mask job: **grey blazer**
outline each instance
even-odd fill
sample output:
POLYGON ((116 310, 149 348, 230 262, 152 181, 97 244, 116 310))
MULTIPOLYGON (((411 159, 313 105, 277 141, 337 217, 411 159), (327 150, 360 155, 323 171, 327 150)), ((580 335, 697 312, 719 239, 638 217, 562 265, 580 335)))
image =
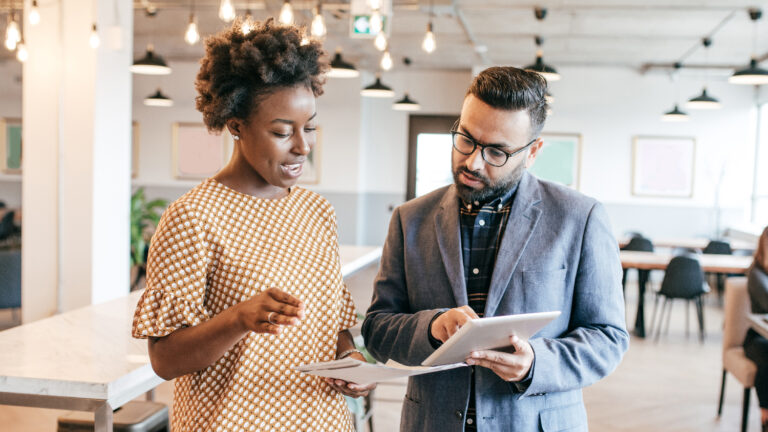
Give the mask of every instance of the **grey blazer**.
MULTIPOLYGON (((531 384, 522 394, 515 385, 504 381, 488 369, 477 367, 475 372, 477 421, 480 431, 580 431, 588 428, 581 390, 615 370, 628 346, 629 338, 626 330, 618 247, 610 229, 607 216, 601 204, 570 189, 540 180, 526 172, 522 177, 496 259, 485 311, 485 317, 545 311, 560 310, 563 314, 529 340, 535 354, 531 384)), ((442 310, 468 304, 461 257, 458 200, 454 186, 450 185, 403 204, 394 211, 374 288, 373 299, 362 328, 368 350, 380 361, 392 359, 405 364, 418 365, 434 351, 428 339, 428 326, 435 314, 442 310)), ((472 376, 471 368, 458 369, 413 377, 409 381, 402 411, 401 431, 462 432, 472 376)))

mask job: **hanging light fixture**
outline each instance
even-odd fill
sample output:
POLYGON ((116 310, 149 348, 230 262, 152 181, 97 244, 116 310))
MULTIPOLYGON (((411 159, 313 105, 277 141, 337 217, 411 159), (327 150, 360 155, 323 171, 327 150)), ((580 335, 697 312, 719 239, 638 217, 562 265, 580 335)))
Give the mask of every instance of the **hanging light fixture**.
POLYGON ((433 31, 433 25, 431 21, 427 25, 426 33, 422 43, 422 48, 425 52, 430 53, 434 52, 436 48, 436 44, 435 37, 433 31))
POLYGON ((383 18, 381 14, 379 9, 374 9, 370 15, 369 24, 370 34, 378 34, 382 32, 383 28, 383 18))
MULTIPOLYGON (((686 104, 686 108, 691 109, 719 109, 721 106, 719 102, 716 98, 712 97, 707 94, 708 76, 708 72, 705 72, 705 83, 701 95, 689 99, 686 104)), ((705 49, 706 57, 705 62, 705 66, 708 66, 708 49, 711 44, 711 39, 707 37, 702 39, 702 43, 705 49)))
POLYGON ((145 106, 164 107, 169 107, 173 106, 173 100, 168 97, 161 92, 159 87, 156 92, 146 97, 143 102, 145 106))
POLYGON ((404 95, 404 97, 393 104, 393 109, 400 111, 418 111, 422 108, 418 103, 411 99, 410 98, 407 92, 404 95))
POLYGON ((540 36, 536 36, 535 41, 537 48, 536 59, 535 63, 524 67, 524 69, 538 73, 544 77, 549 82, 557 81, 561 79, 560 74, 554 68, 543 61, 543 51, 541 48, 543 40, 540 36))
POLYGON ((664 113, 662 117, 662 121, 669 122, 684 122, 689 120, 689 116, 684 112, 680 110, 677 104, 675 104, 672 110, 664 113))
POLYGON ((337 78, 354 78, 359 76, 359 72, 354 65, 345 61, 342 57, 340 47, 336 52, 333 59, 330 64, 331 70, 327 73, 328 77, 337 78))
POLYGON ((28 15, 28 19, 30 24, 34 26, 40 23, 40 15, 37 0, 33 0, 32 3, 31 9, 28 15))
POLYGON ((130 72, 138 74, 155 75, 166 75, 171 73, 171 69, 162 58, 162 57, 154 53, 154 48, 152 44, 148 44, 145 56, 143 58, 136 60, 130 68, 130 72))
POLYGON ((15 12, 12 10, 8 17, 8 23, 6 28, 5 47, 10 51, 14 51, 17 45, 21 40, 21 34, 20 29, 18 24, 15 20, 15 12))
POLYGON ((380 9, 382 6, 382 0, 368 0, 367 3, 370 8, 376 10, 376 9, 380 9))
POLYGON ((393 65, 393 60, 391 55, 389 51, 388 50, 383 53, 380 63, 380 66, 383 70, 388 71, 392 69, 393 65))
POLYGON ((395 93, 391 88, 387 86, 382 83, 380 74, 377 73, 375 82, 361 90, 361 95, 365 97, 383 98, 387 98, 394 97, 395 93))
MULTIPOLYGON (((675 102, 674 108, 670 111, 664 113, 662 117, 662 121, 669 122, 684 122, 689 120, 688 114, 680 110, 678 106, 677 102, 675 102)), ((671 76, 675 90, 675 101, 677 101, 679 96, 678 91, 677 79, 679 74, 679 70, 682 66, 682 64, 678 62, 674 64, 674 70, 671 76)))
POLYGON ((91 32, 89 38, 89 44, 91 48, 96 49, 100 46, 100 39, 96 23, 93 23, 91 28, 91 32))
POLYGON ((737 71, 729 78, 729 82, 734 84, 757 85, 768 84, 768 71, 758 67, 757 55, 758 33, 758 27, 757 23, 762 15, 762 10, 755 8, 751 8, 748 12, 753 24, 753 42, 752 57, 748 67, 737 71))
POLYGON ((374 45, 378 51, 383 51, 387 49, 387 39, 384 33, 385 32, 379 32, 376 36, 374 40, 374 45))
POLYGON ((23 38, 22 39, 17 45, 16 50, 16 57, 18 61, 22 63, 26 62, 29 56, 29 54, 25 44, 23 38))
POLYGON ((424 38, 422 42, 422 49, 429 54, 435 51, 436 47, 436 43, 433 28, 432 17, 433 19, 433 1, 431 0, 430 1, 429 20, 427 26, 426 32, 424 38))
POLYGON ((236 16, 236 11, 233 5, 231 0, 221 0, 218 15, 220 19, 228 23, 234 20, 236 16))
POLYGON ((314 10, 314 14, 311 25, 311 33, 313 37, 317 38, 321 38, 325 36, 327 32, 327 28, 325 22, 322 12, 322 1, 318 0, 317 4, 314 10))
POLYGON ((200 39, 200 35, 198 30, 197 21, 196 17, 194 13, 190 13, 189 21, 185 35, 185 40, 187 44, 191 45, 195 45, 200 39))
POLYGON ((195 4, 194 0, 190 4, 190 11, 188 25, 185 34, 184 38, 187 44, 192 45, 196 44, 200 40, 200 36, 198 28, 197 19, 195 12, 195 4))
MULTIPOLYGON (((555 69, 555 68, 543 62, 543 38, 538 35, 535 38, 535 42, 537 49, 535 63, 527 66, 524 69, 539 73, 541 75, 549 82, 557 81, 561 79, 560 75, 555 69)), ((547 9, 538 7, 534 8, 534 14, 538 22, 540 27, 547 14, 547 9)))
POLYGON ((284 0, 284 2, 279 15, 279 22, 286 25, 290 25, 293 24, 294 18, 294 13, 293 8, 289 0, 284 0))
MULTIPOLYGON (((418 111, 422 108, 418 103, 410 98, 408 92, 406 91, 403 98, 397 101, 393 105, 393 109, 400 111, 418 111)), ((410 66, 411 62, 410 57, 403 57, 403 63, 405 64, 406 68, 410 66)), ((406 83, 407 88, 407 81, 408 77, 407 70, 405 75, 406 83)))
POLYGON ((245 17, 241 25, 241 32, 245 35, 249 34, 254 28, 254 23, 252 15, 250 10, 249 8, 246 12, 245 17))

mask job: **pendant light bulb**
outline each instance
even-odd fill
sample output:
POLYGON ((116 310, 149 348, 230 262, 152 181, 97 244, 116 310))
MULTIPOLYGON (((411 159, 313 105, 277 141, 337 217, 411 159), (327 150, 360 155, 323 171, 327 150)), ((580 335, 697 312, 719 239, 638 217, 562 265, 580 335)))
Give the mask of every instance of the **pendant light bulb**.
POLYGON ((374 40, 374 44, 378 51, 383 51, 387 49, 387 41, 386 37, 383 32, 379 32, 374 40))
POLYGON ((16 56, 17 60, 23 63, 28 59, 29 55, 28 51, 23 41, 17 45, 17 47, 16 56))
POLYGON ((253 19, 250 10, 248 10, 244 19, 241 25, 241 32, 245 35, 249 34, 254 28, 253 19))
POLYGON ((189 21, 187 29, 185 33, 185 40, 189 45, 193 45, 197 43, 200 39, 200 35, 198 29, 197 20, 193 12, 189 17, 189 21))
POLYGON ((435 37, 433 31, 432 22, 428 23, 428 24, 426 33, 422 44, 422 48, 425 52, 430 53, 434 52, 436 48, 436 44, 435 37))
POLYGON ((393 66, 393 62, 392 57, 389 51, 385 51, 382 56, 380 63, 380 65, 383 70, 387 71, 391 70, 393 66))
POLYGON ((5 47, 11 51, 15 50, 17 45, 21 40, 21 35, 19 27, 14 18, 12 17, 9 22, 6 29, 5 47))
POLYGON ((368 6, 372 9, 376 10, 381 8, 382 5, 382 1, 380 0, 368 0, 368 6))
POLYGON ((96 23, 92 24, 92 28, 89 39, 89 44, 91 48, 96 49, 100 46, 100 39, 97 28, 97 27, 96 23))
POLYGON ((220 19, 226 22, 230 22, 234 20, 236 16, 236 12, 231 0, 221 0, 218 15, 220 19))
POLYGON ((317 8, 311 24, 311 33, 313 37, 317 38, 321 38, 325 36, 327 31, 326 25, 321 11, 319 8, 317 8))
POLYGON ((290 25, 293 24, 294 18, 294 13, 293 8, 289 0, 285 0, 281 9, 279 16, 279 22, 286 25, 290 25))
POLYGON ((40 20, 39 8, 38 7, 37 0, 33 0, 32 2, 32 6, 30 12, 28 16, 29 23, 34 26, 38 24, 39 24, 40 20))
POLYGON ((371 35, 372 34, 378 34, 382 32, 383 28, 383 19, 379 9, 374 9, 370 16, 369 25, 371 35))

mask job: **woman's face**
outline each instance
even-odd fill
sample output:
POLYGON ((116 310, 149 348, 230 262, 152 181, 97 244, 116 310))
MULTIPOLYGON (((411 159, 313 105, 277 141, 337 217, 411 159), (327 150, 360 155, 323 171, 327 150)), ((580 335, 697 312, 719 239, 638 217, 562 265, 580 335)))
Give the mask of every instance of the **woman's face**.
POLYGON ((236 143, 245 159, 266 188, 271 186, 283 189, 293 186, 301 175, 307 155, 316 143, 316 112, 315 97, 311 89, 304 85, 299 85, 278 90, 261 100, 257 107, 247 120, 232 120, 228 123, 230 132, 240 138, 236 143))

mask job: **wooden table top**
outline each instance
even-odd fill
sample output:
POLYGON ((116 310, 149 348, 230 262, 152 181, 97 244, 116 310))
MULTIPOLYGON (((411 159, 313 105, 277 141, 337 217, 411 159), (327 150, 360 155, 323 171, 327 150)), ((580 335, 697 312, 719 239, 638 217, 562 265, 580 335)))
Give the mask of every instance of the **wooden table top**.
MULTIPOLYGON (((752 263, 753 258, 748 256, 721 255, 707 254, 697 254, 699 260, 703 271, 717 273, 732 273, 745 274, 752 263)), ((620 257, 623 268, 634 268, 646 270, 665 270, 669 262, 674 256, 670 254, 654 252, 620 251, 620 257)))

